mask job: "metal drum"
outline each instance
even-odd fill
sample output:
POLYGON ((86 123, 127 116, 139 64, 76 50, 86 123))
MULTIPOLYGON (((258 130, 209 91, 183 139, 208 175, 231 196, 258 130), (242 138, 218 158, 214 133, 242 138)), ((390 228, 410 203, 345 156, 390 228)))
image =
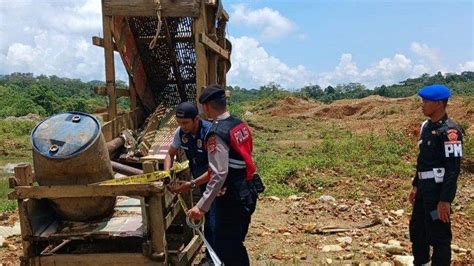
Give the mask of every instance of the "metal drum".
MULTIPOLYGON (((33 161, 36 180, 40 186, 69 185, 83 185, 113 179, 113 173, 108 152, 99 121, 91 115, 75 112, 69 112, 53 116, 42 122, 34 128, 31 138, 33 150, 33 161)), ((111 214, 115 205, 115 197, 86 197, 82 198, 62 198, 51 200, 53 207, 60 216, 67 220, 78 221, 88 221, 103 218, 111 214)))

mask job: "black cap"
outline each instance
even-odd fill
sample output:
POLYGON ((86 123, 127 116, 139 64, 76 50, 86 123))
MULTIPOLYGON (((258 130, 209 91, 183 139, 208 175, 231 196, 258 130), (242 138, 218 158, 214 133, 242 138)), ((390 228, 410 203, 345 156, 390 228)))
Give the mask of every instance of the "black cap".
POLYGON ((198 114, 198 109, 196 105, 194 103, 190 102, 183 102, 176 107, 176 117, 181 118, 189 118, 194 119, 198 114))
POLYGON ((221 86, 217 85, 208 85, 203 91, 199 98, 199 103, 203 104, 211 100, 224 98, 225 100, 225 91, 221 86))

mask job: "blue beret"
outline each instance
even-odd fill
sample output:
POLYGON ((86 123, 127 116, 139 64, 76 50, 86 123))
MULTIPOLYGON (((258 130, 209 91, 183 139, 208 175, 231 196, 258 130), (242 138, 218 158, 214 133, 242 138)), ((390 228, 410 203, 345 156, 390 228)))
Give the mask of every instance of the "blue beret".
POLYGON ((198 111, 197 107, 194 103, 190 102, 184 102, 180 104, 179 104, 176 109, 176 117, 181 118, 189 118, 193 119, 198 115, 198 111))
POLYGON ((443 85, 438 84, 434 84, 429 86, 424 87, 418 91, 418 94, 421 98, 432 101, 439 101, 448 99, 451 95, 449 88, 443 85))
POLYGON ((199 98, 199 103, 201 103, 202 104, 211 100, 223 98, 225 99, 225 91, 221 86, 217 85, 209 85, 211 86, 206 87, 203 91, 199 98))

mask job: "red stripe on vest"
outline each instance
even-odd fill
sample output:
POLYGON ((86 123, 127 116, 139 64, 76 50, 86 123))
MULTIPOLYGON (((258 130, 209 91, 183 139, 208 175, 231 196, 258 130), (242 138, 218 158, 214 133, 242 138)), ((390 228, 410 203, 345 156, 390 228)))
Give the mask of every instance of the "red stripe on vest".
POLYGON ((251 180, 256 171, 256 167, 253 161, 251 153, 252 153, 253 145, 252 134, 250 128, 249 129, 245 123, 241 123, 230 130, 230 145, 235 151, 241 155, 246 164, 246 180, 251 180))

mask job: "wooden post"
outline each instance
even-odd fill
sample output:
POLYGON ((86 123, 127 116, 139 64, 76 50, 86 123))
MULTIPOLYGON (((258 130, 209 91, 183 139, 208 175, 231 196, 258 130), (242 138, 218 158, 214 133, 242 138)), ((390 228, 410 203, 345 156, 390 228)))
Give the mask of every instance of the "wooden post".
MULTIPOLYGON (((28 238, 33 234, 31 224, 29 219, 28 210, 28 204, 30 203, 30 199, 23 200, 18 200, 18 210, 20 221, 21 234, 22 238, 23 256, 26 258, 33 256, 31 246, 28 238)), ((33 177, 32 168, 30 164, 20 164, 14 168, 15 177, 16 181, 19 186, 29 186, 33 184, 33 177)))
POLYGON ((167 248, 165 222, 164 216, 163 197, 158 194, 156 194, 148 198, 148 210, 147 215, 149 218, 149 235, 151 239, 152 255, 151 254, 152 259, 163 261, 165 266, 167 259, 167 248))
MULTIPOLYGON (((207 32, 210 37, 214 42, 217 41, 217 38, 215 26, 215 16, 214 7, 212 6, 205 6, 207 19, 207 32)), ((208 79, 209 84, 217 84, 217 64, 218 56, 214 53, 208 53, 208 73, 209 81, 208 79)))
POLYGON ((20 164, 14 168, 15 177, 17 181, 19 186, 29 186, 33 184, 33 177, 32 168, 30 164, 20 164))
MULTIPOLYGON (((108 112, 109 116, 109 120, 114 120, 117 114, 116 94, 115 87, 115 77, 114 54, 114 50, 112 33, 111 29, 113 21, 112 16, 103 16, 103 26, 104 46, 105 68, 105 72, 106 88, 109 100, 108 112)), ((116 129, 115 125, 112 125, 113 136, 115 136, 116 129)))
MULTIPOLYGON (((201 11, 199 17, 193 21, 193 32, 195 45, 196 59, 196 103, 203 90, 208 84, 208 74, 207 76, 208 69, 208 65, 206 53, 206 49, 203 43, 201 43, 199 38, 201 33, 206 33, 207 28, 206 17, 207 19, 206 10, 206 5, 203 3, 201 3, 201 11)), ((202 112, 202 107, 199 103, 198 106, 202 112)))
MULTIPOLYGON (((227 63, 225 59, 219 58, 217 72, 218 70, 218 84, 226 88, 226 83, 227 63)), ((218 29, 217 33, 218 39, 218 44, 223 48, 227 50, 226 43, 225 31, 226 27, 226 20, 224 19, 220 19, 218 23, 218 29)))

